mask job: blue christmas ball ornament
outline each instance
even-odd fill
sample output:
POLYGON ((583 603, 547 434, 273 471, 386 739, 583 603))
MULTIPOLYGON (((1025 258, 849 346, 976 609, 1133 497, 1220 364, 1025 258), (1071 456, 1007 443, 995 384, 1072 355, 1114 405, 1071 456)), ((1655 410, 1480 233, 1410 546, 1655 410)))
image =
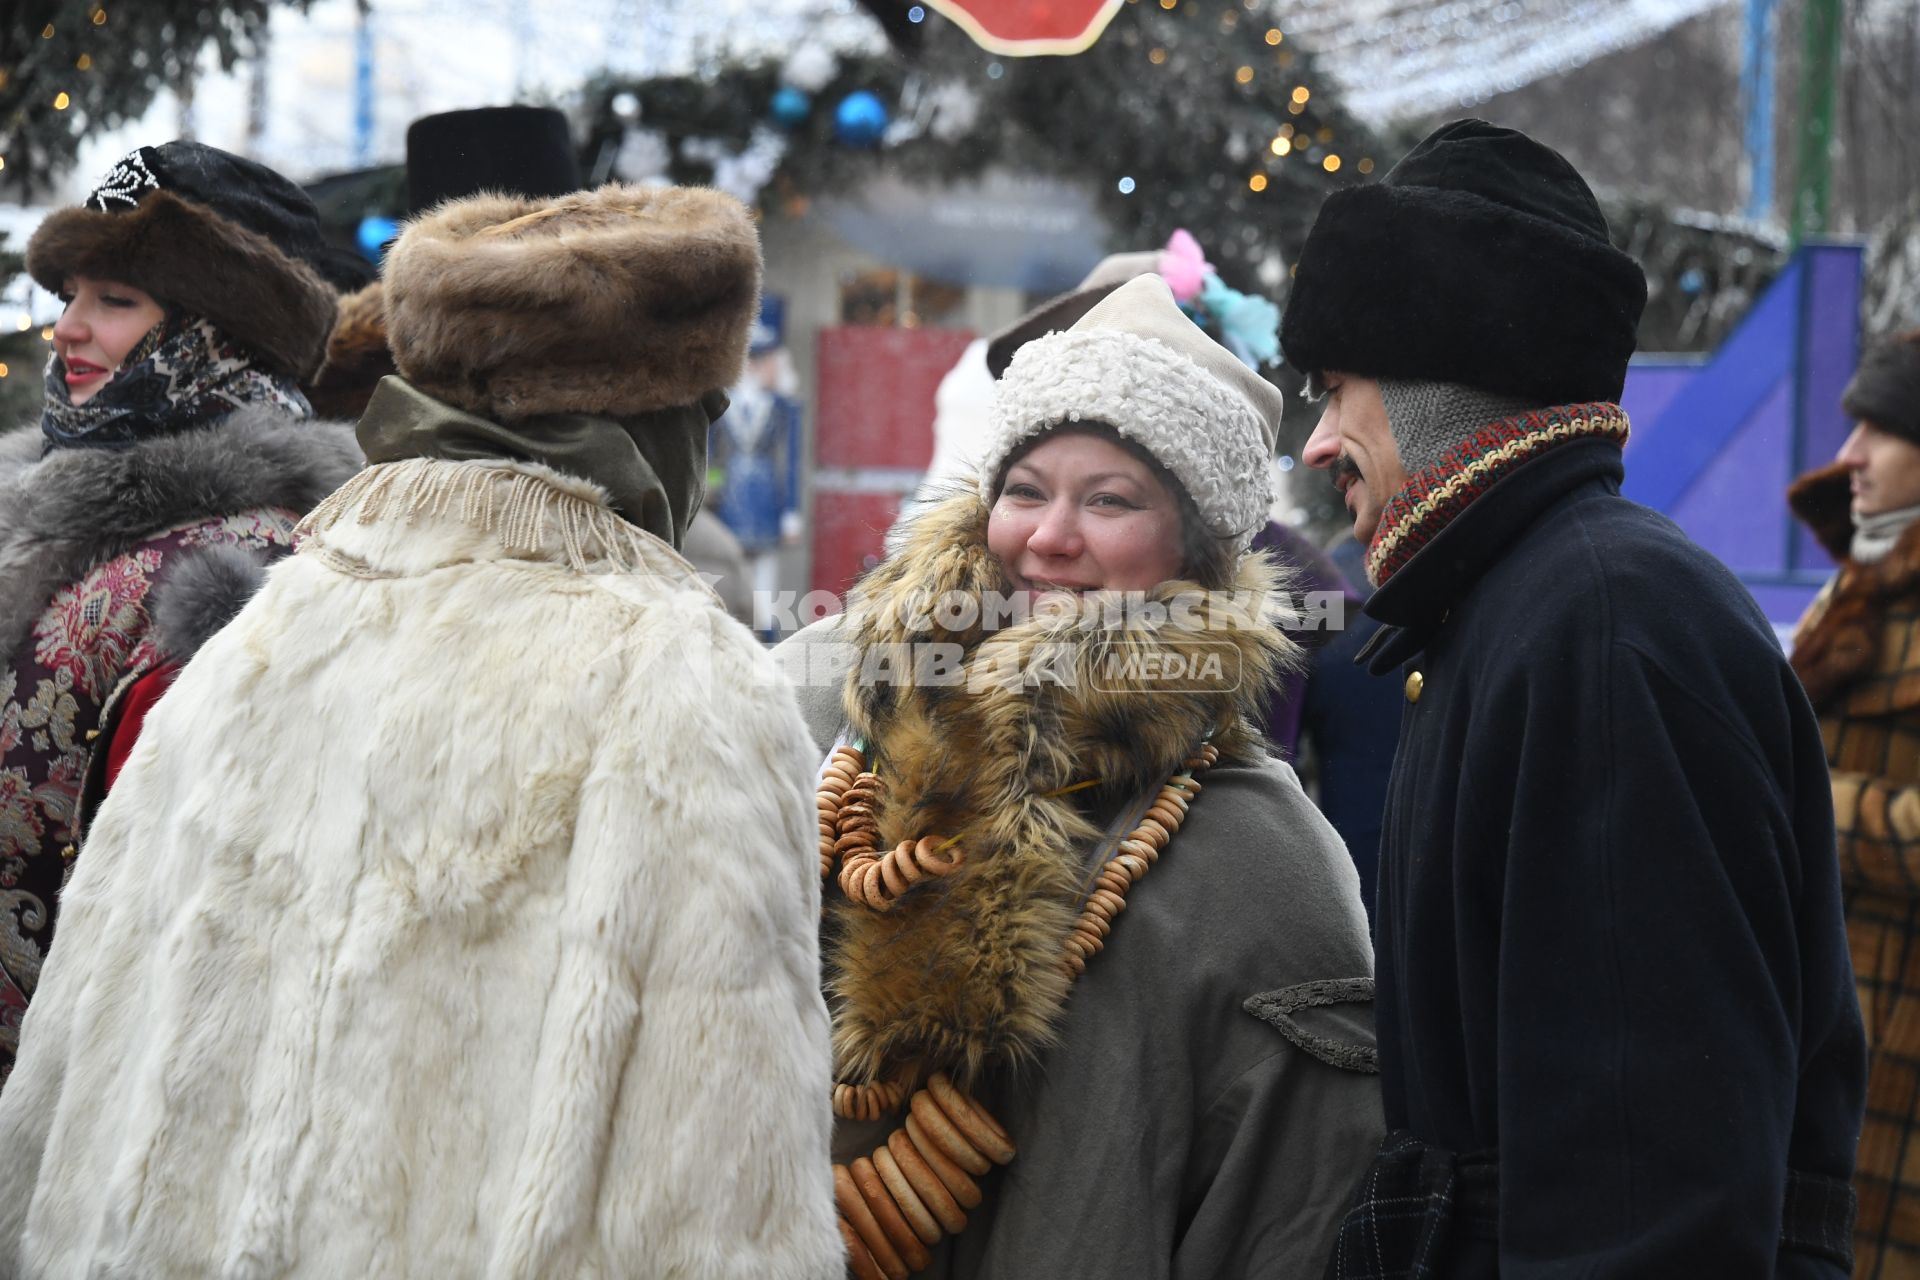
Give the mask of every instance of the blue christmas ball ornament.
POLYGON ((835 115, 836 136, 842 143, 852 146, 870 146, 879 143, 889 122, 889 110, 877 95, 865 90, 859 90, 849 94, 839 103, 835 115))
POLYGON ((811 111, 812 104, 808 93, 788 84, 778 89, 771 102, 771 114, 776 123, 788 130, 796 128, 806 120, 811 111))
POLYGON ((385 246, 400 234, 398 223, 393 219, 375 215, 366 215, 361 221, 357 229, 357 244, 368 261, 379 262, 385 246))

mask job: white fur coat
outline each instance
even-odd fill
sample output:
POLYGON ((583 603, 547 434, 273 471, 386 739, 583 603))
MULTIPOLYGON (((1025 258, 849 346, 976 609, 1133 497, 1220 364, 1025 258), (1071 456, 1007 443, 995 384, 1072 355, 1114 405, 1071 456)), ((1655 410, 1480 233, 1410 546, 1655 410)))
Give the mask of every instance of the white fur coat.
POLYGON ((614 518, 591 487, 534 466, 417 460, 363 471, 309 519, 310 538, 229 627, 210 640, 156 709, 80 855, 13 1079, 0 1099, 0 1277, 503 1277, 821 1278, 843 1274, 830 1182, 828 1018, 817 985, 818 889, 811 800, 815 760, 791 693, 765 654, 670 550, 614 518))

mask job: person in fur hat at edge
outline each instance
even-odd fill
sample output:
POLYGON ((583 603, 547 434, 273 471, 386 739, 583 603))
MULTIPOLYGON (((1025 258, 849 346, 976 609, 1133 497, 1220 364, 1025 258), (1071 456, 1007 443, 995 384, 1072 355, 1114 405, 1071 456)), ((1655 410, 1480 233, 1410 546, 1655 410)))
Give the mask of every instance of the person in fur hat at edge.
POLYGON ((761 276, 757 233, 745 208, 716 190, 614 186, 545 201, 485 195, 446 204, 407 226, 385 262, 387 328, 399 374, 380 383, 357 429, 370 464, 305 518, 299 548, 163 698, 88 836, 0 1118, 0 1275, 602 1277, 825 1280, 845 1267, 832 1209, 828 1018, 818 985, 818 889, 807 822, 814 757, 792 693, 766 652, 674 551, 702 489, 709 419, 743 364, 761 276))
POLYGON ((0 437, 0 1088, 11 1074, 24 1016, 54 937, 61 886, 74 867, 81 825, 126 758, 149 709, 182 665, 255 590, 265 562, 291 550, 295 522, 362 465, 349 424, 316 421, 295 383, 319 365, 332 311, 332 291, 309 265, 322 248, 314 205, 292 182, 253 162, 191 141, 138 148, 115 166, 82 205, 51 214, 28 242, 25 261, 32 278, 67 304, 54 328, 40 428, 20 427, 0 437))
POLYGON ((1516 131, 1460 119, 1422 140, 1381 182, 1329 196, 1304 245, 1281 333, 1290 360, 1324 390, 1327 408, 1303 455, 1341 487, 1376 590, 1365 610, 1385 624, 1361 656, 1377 675, 1398 671, 1407 700, 1384 819, 1376 918, 1380 1072, 1389 1132, 1341 1229, 1331 1277, 1843 1277, 1848 1267, 1852 1164, 1863 1104, 1864 1046, 1845 945, 1824 758, 1814 717, 1761 612, 1731 574, 1664 518, 1619 496, 1628 423, 1618 404, 1646 292, 1642 269, 1614 246, 1589 186, 1559 154, 1516 131))
POLYGON ((1920 1133, 1916 1080, 1920 1075, 1920 960, 1920 811, 1920 683, 1913 679, 1920 652, 1920 457, 1920 329, 1887 338, 1870 350, 1843 395, 1842 405, 1857 424, 1832 465, 1799 478, 1789 490, 1790 505, 1840 566, 1801 620, 1795 634, 1791 660, 1819 715, 1831 775, 1840 868, 1854 969, 1869 1042, 1867 1112, 1854 1179, 1860 1207, 1855 1233, 1856 1275, 1892 1279, 1920 1277, 1920 1181, 1906 1165, 1905 1154, 1920 1133))
POLYGON ((890 555, 855 588, 846 613, 803 630, 779 648, 822 754, 820 871, 830 887, 823 957, 834 1024, 835 1191, 855 1276, 1090 1279, 1303 1276, 1325 1258, 1345 1195, 1381 1133, 1370 1026, 1371 960, 1356 874, 1337 837, 1254 727, 1266 694, 1299 654, 1265 609, 1283 585, 1272 562, 1247 548, 1267 517, 1270 445, 1281 394, 1184 316, 1158 275, 1121 284, 1069 328, 1024 344, 994 388, 993 424, 973 485, 919 511, 890 555))

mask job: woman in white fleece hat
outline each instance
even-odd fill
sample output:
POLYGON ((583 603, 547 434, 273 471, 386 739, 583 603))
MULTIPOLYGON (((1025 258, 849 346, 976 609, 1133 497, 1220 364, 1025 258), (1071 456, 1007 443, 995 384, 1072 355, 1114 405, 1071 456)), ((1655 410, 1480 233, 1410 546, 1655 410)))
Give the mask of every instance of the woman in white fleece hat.
POLYGON ((895 552, 856 588, 846 614, 796 635, 780 652, 825 759, 819 793, 826 982, 834 1018, 836 1190, 854 1275, 1213 1277, 1316 1274, 1327 1256, 1341 1203, 1381 1130, 1371 1042, 1371 960, 1355 871, 1330 827, 1249 727, 1248 715, 1295 654, 1263 606, 1277 600, 1273 566, 1246 550, 1268 507, 1266 460, 1281 396, 1180 312, 1164 281, 1148 275, 1119 288, 1067 330, 1028 342, 995 388, 994 425, 976 486, 918 514, 895 552))

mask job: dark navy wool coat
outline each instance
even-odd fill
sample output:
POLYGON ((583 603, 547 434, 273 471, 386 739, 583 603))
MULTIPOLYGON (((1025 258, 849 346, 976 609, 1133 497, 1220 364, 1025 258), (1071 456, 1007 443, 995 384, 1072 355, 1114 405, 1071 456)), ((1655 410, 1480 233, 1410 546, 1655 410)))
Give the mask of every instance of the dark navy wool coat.
POLYGON ((1789 1170, 1849 1179, 1864 1105, 1864 1045, 1844 935, 1827 769, 1816 719, 1768 624, 1735 578, 1663 517, 1620 497, 1621 451, 1606 441, 1579 441, 1527 462, 1465 509, 1371 598, 1366 611, 1387 624, 1369 658, 1376 670, 1420 675, 1419 699, 1406 705, 1384 825, 1378 903, 1378 1032, 1387 1125, 1454 1153, 1498 1156, 1498 1231, 1456 1232, 1444 1275, 1530 1277, 1843 1276, 1839 1263, 1779 1246, 1789 1170))

